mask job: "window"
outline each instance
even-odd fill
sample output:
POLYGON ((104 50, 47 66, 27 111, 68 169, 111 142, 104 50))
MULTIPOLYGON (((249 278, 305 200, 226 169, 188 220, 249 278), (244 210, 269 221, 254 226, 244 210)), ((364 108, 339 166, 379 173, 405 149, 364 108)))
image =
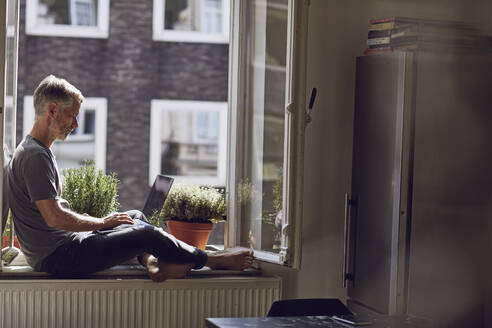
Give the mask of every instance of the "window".
POLYGON ((170 100, 152 100, 151 105, 150 156, 149 175, 149 184, 152 183, 157 173, 172 176, 178 181, 221 187, 225 186, 226 150, 226 119, 227 103, 223 102, 170 100))
MULTIPOLYGON (((0 129, 4 154, 0 157, 2 165, 0 167, 3 177, 3 169, 6 162, 5 151, 13 152, 15 145, 15 115, 17 92, 17 55, 19 27, 18 29, 19 4, 17 0, 7 0, 0 3, 0 43, 5 45, 3 51, 0 51, 0 62, 4 64, 0 68, 3 77, 0 81, 0 107, 5 109, 0 117, 0 129)), ((2 215, 2 220, 0 220, 0 231, 3 231, 3 218, 7 216, 7 209, 5 203, 5 194, 2 194, 0 206, 0 212, 2 215)), ((3 271, 4 262, 0 260, 0 271, 3 271)), ((6 183, 3 178, 2 183, 6 183)))
POLYGON ((234 0, 233 5, 233 29, 231 53, 229 144, 228 197, 228 247, 235 246, 255 249, 255 256, 266 261, 297 267, 299 263, 300 218, 302 206, 302 153, 304 125, 304 75, 295 76, 294 72, 302 72, 301 45, 294 47, 295 33, 301 33, 300 22, 305 12, 303 2, 283 0, 266 0, 248 1, 234 0))
POLYGON ((10 94, 5 97, 5 110, 4 133, 4 145, 8 148, 10 153, 12 154, 14 149, 15 141, 14 142, 15 136, 15 129, 13 129, 12 120, 14 104, 13 106, 13 98, 10 94))
POLYGON ((33 35, 44 35, 64 37, 108 38, 109 20, 109 0, 33 0, 26 2, 26 33, 33 35))
MULTIPOLYGON (((93 160, 97 168, 105 170, 106 160, 107 102, 105 98, 86 98, 81 106, 78 117, 79 126, 74 130, 66 141, 60 142, 56 141, 51 148, 56 157, 60 171, 67 168, 73 168, 83 165, 86 160, 93 160)), ((24 110, 23 133, 24 136, 28 134, 34 121, 34 117, 33 96, 26 96, 24 99, 24 110)))
POLYGON ((229 0, 154 0, 153 31, 153 40, 184 42, 228 43, 229 29, 229 0))
POLYGON ((4 125, 4 144, 12 154, 16 145, 15 138, 16 129, 12 128, 16 125, 14 111, 17 106, 16 102, 17 94, 17 57, 18 49, 17 45, 18 27, 17 18, 18 12, 17 8, 18 2, 11 0, 7 0, 7 11, 6 16, 7 20, 6 35, 6 76, 5 101, 4 106, 5 110, 4 125))

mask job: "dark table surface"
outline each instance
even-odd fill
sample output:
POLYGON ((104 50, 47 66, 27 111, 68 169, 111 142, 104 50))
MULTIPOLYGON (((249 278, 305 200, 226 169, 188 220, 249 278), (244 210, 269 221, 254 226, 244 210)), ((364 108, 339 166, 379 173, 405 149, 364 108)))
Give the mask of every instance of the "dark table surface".
MULTIPOLYGON (((320 327, 338 328, 359 327, 341 323, 329 317, 323 316, 306 316, 304 317, 267 317, 233 318, 207 318, 206 323, 208 328, 250 328, 255 327, 259 328, 270 327, 280 327, 284 328, 289 327, 303 328, 320 327)), ((427 320, 408 316, 370 316, 371 325, 360 327, 377 328, 433 328, 432 323, 427 320)))

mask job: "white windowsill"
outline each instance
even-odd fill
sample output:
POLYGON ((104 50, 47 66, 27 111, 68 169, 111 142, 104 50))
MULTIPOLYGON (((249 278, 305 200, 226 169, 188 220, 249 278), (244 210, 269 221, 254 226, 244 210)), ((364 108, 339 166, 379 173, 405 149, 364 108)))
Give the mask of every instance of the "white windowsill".
MULTIPOLYGON (((140 278, 149 279, 146 271, 144 267, 140 265, 136 259, 134 259, 119 265, 117 265, 106 270, 87 275, 82 276, 79 278, 68 278, 68 280, 89 279, 95 279, 140 278)), ((30 278, 43 278, 50 279, 57 278, 47 273, 34 271, 33 268, 28 265, 22 253, 13 260, 11 264, 3 266, 3 270, 0 274, 0 281, 2 278, 9 279, 13 279, 17 278, 21 279, 30 278)), ((254 267, 242 271, 236 270, 213 270, 208 267, 203 267, 202 269, 196 270, 192 270, 185 278, 207 277, 216 276, 257 276, 261 274, 261 269, 254 267)))
POLYGON ((54 25, 36 25, 32 26, 28 26, 26 29, 26 34, 29 35, 39 36, 60 37, 83 38, 89 38, 104 39, 108 38, 109 34, 107 30, 96 27, 69 26, 54 25))
POLYGON ((154 31, 153 36, 154 41, 174 42, 193 43, 200 43, 223 44, 228 44, 229 40, 228 35, 220 34, 212 34, 199 32, 195 32, 167 30, 162 30, 158 31, 154 31))

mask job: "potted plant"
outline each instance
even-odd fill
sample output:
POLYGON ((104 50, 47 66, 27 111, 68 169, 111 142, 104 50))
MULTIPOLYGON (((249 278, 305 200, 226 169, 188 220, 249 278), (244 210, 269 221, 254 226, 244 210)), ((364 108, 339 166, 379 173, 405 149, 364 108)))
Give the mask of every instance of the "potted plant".
POLYGON ((189 244, 201 249, 205 249, 210 234, 215 223, 225 220, 226 205, 223 193, 214 188, 187 184, 176 184, 173 185, 160 213, 151 217, 150 221, 159 225, 161 220, 165 222, 170 232, 177 238, 189 244))
POLYGON ((62 171, 63 179, 62 198, 68 201, 71 210, 81 214, 87 214, 96 217, 103 217, 118 210, 119 204, 117 193, 118 185, 118 180, 114 173, 110 175, 106 174, 101 170, 95 168, 93 161, 86 161, 83 167, 66 169, 62 171))
MULTIPOLYGON (((11 240, 10 242, 11 236, 10 237, 11 231, 11 214, 9 210, 7 221, 6 219, 5 224, 6 225, 2 228, 4 229, 2 235, 2 243, 1 247, 3 248, 5 247, 9 247, 11 244, 11 240)), ((20 248, 20 247, 17 236, 14 236, 14 247, 20 248)))
MULTIPOLYGON (((249 230, 248 235, 241 235, 241 244, 248 244, 255 249, 261 249, 276 252, 280 251, 281 237, 282 217, 283 195, 283 181, 282 170, 279 168, 276 181, 272 184, 271 194, 264 192, 260 192, 258 186, 247 178, 240 180, 237 190, 237 200, 241 207, 240 209, 241 217, 250 218, 250 220, 242 220, 239 222, 247 224, 241 227, 243 231, 249 230), (255 202, 262 203, 262 207, 261 214, 252 215, 252 206, 255 202), (257 244, 257 236, 255 234, 261 233, 261 245, 257 244)), ((266 184, 261 187, 265 188, 266 184)))

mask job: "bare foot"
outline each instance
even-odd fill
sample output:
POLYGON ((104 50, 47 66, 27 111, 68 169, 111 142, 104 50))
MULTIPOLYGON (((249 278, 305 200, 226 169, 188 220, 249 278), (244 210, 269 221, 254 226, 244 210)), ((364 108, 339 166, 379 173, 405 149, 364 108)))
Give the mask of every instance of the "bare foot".
POLYGON ((144 263, 146 263, 146 266, 149 277, 155 282, 162 282, 168 279, 174 279, 181 278, 185 277, 188 272, 193 268, 194 264, 180 264, 168 263, 158 259, 151 255, 147 255, 149 256, 144 257, 144 263))
POLYGON ((242 251, 220 253, 216 254, 208 254, 207 266, 213 269, 243 270, 250 267, 253 263, 253 252, 249 250, 240 250, 242 251))

